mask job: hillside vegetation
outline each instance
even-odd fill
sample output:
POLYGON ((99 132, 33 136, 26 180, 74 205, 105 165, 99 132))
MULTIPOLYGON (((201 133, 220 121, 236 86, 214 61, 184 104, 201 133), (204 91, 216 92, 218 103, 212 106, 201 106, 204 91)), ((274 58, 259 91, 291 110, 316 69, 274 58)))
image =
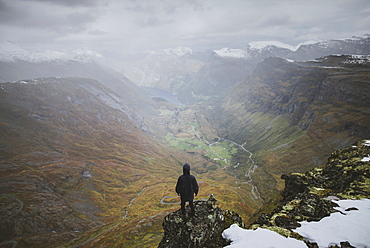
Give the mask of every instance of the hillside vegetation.
POLYGON ((220 204, 239 212, 246 219, 253 215, 262 203, 262 199, 255 199, 250 195, 251 185, 238 185, 238 178, 226 170, 231 164, 231 155, 236 152, 236 146, 225 141, 210 147, 202 133, 210 129, 201 117, 197 117, 192 109, 178 109, 168 103, 151 101, 151 109, 158 110, 150 115, 141 115, 142 111, 132 107, 132 105, 95 80, 76 78, 40 78, 9 83, 2 83, 0 93, 1 156, 0 205, 2 212, 0 222, 0 241, 15 241, 20 247, 93 247, 107 245, 111 247, 136 247, 139 242, 142 247, 152 247, 161 240, 163 231, 161 227, 163 215, 177 208, 179 199, 173 191, 177 178, 182 172, 181 165, 186 162, 190 163, 200 185, 199 199, 205 199, 212 193, 218 196, 220 204), (170 147, 164 138, 164 133, 179 145, 170 147), (215 160, 216 153, 220 160, 215 160), (145 120, 152 117, 150 122, 145 120))
POLYGON ((219 136, 231 139, 237 142, 245 142, 246 148, 254 152, 259 165, 252 177, 266 199, 274 195, 274 188, 281 189, 280 175, 294 171, 299 172, 318 166, 323 163, 333 150, 342 148, 368 136, 370 132, 369 124, 370 116, 370 101, 367 94, 370 88, 370 68, 368 64, 349 63, 350 56, 329 56, 315 61, 295 63, 283 59, 275 58, 267 59, 256 67, 251 77, 235 86, 226 98, 208 104, 205 115, 210 123, 214 123, 219 136))

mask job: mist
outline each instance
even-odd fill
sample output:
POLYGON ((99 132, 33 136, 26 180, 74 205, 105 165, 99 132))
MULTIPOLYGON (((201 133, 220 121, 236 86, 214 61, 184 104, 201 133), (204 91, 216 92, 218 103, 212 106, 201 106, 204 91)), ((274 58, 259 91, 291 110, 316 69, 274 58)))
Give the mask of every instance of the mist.
POLYGON ((275 40, 295 46, 304 41, 343 38, 369 33, 370 13, 370 2, 366 0, 291 1, 287 0, 280 1, 256 0, 249 1, 237 0, 230 1, 216 0, 191 0, 176 2, 168 0, 160 1, 142 1, 128 0, 120 1, 104 0, 81 1, 33 0, 0 0, 0 40, 11 41, 26 49, 36 51, 50 50, 71 51, 78 49, 91 50, 102 54, 121 53, 135 53, 181 46, 191 47, 194 51, 201 51, 226 47, 239 48, 244 46, 253 41, 267 41, 275 40))

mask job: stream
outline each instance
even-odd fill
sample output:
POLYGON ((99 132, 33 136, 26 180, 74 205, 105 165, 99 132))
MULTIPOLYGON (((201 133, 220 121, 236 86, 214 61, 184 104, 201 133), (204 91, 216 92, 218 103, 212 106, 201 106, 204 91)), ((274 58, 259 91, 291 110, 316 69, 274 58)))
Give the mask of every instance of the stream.
MULTIPOLYGON (((253 180, 251 175, 253 174, 255 170, 258 166, 255 162, 252 157, 253 153, 246 149, 244 146, 246 143, 242 144, 242 145, 230 140, 224 139, 222 140, 228 142, 229 142, 239 147, 247 153, 250 154, 248 158, 251 163, 251 165, 245 173, 246 181, 236 181, 236 183, 242 184, 246 184, 250 186, 252 188, 250 194, 251 199, 255 202, 255 200, 261 199, 260 194, 257 187, 253 184, 253 180)), ((203 135, 197 131, 196 132, 195 127, 196 126, 192 125, 192 129, 196 137, 203 142, 208 145, 212 152, 221 159, 225 161, 227 161, 227 160, 221 157, 217 152, 212 149, 212 145, 214 145, 218 143, 220 141, 218 141, 211 143, 208 141, 202 138, 203 135)))

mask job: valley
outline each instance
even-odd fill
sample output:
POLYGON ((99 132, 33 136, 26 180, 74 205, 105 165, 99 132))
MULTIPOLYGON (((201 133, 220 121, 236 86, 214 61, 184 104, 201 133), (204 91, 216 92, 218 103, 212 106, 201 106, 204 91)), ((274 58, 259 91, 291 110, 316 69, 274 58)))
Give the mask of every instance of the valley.
MULTIPOLYGON (((0 61, 0 247, 18 246, 25 247, 157 247, 163 236, 162 221, 167 214, 179 209, 179 199, 174 190, 178 176, 182 174, 182 164, 188 163, 201 188, 195 200, 203 201, 214 193, 221 208, 234 211, 240 215, 246 224, 251 224, 262 210, 271 209, 278 204, 284 185, 283 174, 303 172, 323 165, 332 152, 369 137, 370 105, 368 94, 370 86, 369 56, 339 55, 326 55, 319 45, 304 45, 296 51, 269 45, 260 49, 249 45, 242 51, 224 49, 200 54, 188 49, 175 52, 169 50, 152 53, 133 63, 125 61, 126 71, 124 75, 88 59, 68 61, 26 61, 19 58, 9 61, 0 61), (182 103, 173 98, 170 102, 164 99, 168 92, 177 96, 182 103), (318 51, 315 60, 298 60, 312 56, 309 51, 318 51), (139 85, 162 89, 145 91, 139 85), (245 57, 234 57, 234 52, 245 57), (132 77, 132 82, 125 75, 132 77)), ((347 51, 367 51, 370 37, 344 41, 347 51)))
POLYGON ((247 161, 240 163, 232 159, 232 155, 242 151, 248 159, 251 155, 238 144, 225 140, 216 139, 209 124, 191 108, 178 109, 177 107, 160 102, 157 114, 151 114, 154 126, 147 126, 138 122, 139 116, 128 117, 123 102, 118 102, 112 93, 95 81, 75 78, 45 78, 29 81, 24 81, 2 84, 2 138, 4 147, 1 159, 1 166, 2 211, 18 202, 8 203, 9 199, 18 199, 21 204, 17 209, 1 219, 2 241, 15 241, 19 246, 39 247, 39 245, 55 247, 91 247, 103 245, 113 246, 124 243, 129 247, 135 247, 139 243, 149 247, 159 243, 162 236, 161 222, 165 214, 178 208, 177 204, 163 204, 162 200, 166 197, 175 195, 174 188, 177 178, 181 173, 181 165, 186 162, 191 164, 200 186, 199 200, 206 199, 212 193, 218 196, 220 206, 224 206, 239 212, 247 220, 262 204, 263 200, 251 195, 252 187, 248 171, 251 166, 247 161), (158 136, 165 132, 174 135, 171 140, 158 136), (238 175, 234 172, 234 166, 245 172, 238 175), (131 119, 139 123, 133 125, 131 119), (145 131, 153 129, 152 134, 145 131))

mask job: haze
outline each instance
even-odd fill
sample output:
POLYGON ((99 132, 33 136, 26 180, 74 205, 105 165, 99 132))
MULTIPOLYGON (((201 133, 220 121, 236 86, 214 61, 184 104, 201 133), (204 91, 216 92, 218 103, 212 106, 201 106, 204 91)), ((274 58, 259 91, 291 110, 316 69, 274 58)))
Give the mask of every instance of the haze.
POLYGON ((370 0, 317 0, 303 1, 281 0, 277 1, 257 0, 188 0, 184 1, 162 0, 82 0, 76 1, 54 0, 0 0, 0 39, 13 42, 29 49, 37 49, 72 50, 81 48, 102 52, 116 51, 127 52, 135 52, 153 50, 182 46, 187 46, 199 51, 210 49, 219 49, 223 47, 242 47, 250 42, 257 41, 275 40, 293 45, 309 40, 345 38, 369 33, 370 13, 370 0))

